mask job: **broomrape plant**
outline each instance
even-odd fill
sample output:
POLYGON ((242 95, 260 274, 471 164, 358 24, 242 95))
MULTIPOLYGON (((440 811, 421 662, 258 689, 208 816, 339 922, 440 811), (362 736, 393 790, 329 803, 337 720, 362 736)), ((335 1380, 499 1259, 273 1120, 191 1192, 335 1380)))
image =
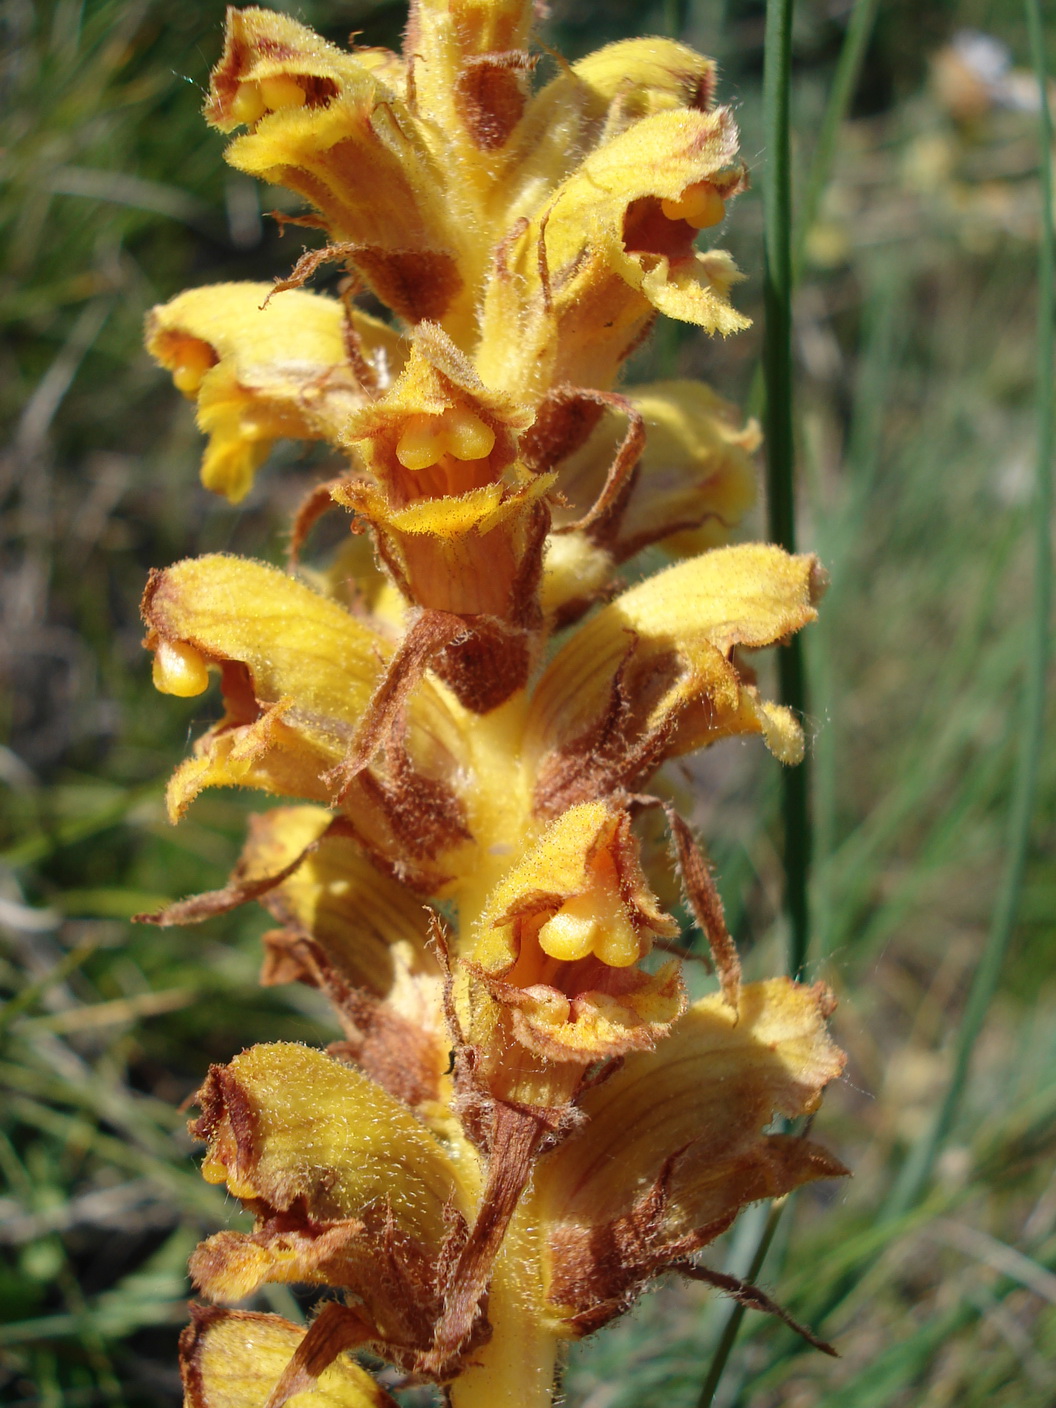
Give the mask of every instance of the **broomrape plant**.
POLYGON ((209 1147, 202 1170, 254 1213, 255 1232, 218 1232, 195 1252, 191 1274, 204 1299, 182 1341, 187 1402, 200 1408, 391 1404, 391 1397, 344 1352, 364 1347, 416 1380, 442 1384, 455 1407, 550 1404, 560 1347, 624 1313, 651 1278, 672 1269, 783 1315, 763 1294, 692 1260, 751 1202, 845 1170, 813 1141, 766 1127, 813 1111, 843 1062, 825 1032, 829 992, 781 978, 745 985, 711 874, 657 770, 730 734, 759 734, 782 763, 797 763, 804 743, 795 717, 760 696, 738 651, 778 644, 812 620, 823 579, 817 561, 764 544, 721 546, 752 499, 756 428, 705 386, 686 380, 612 389, 659 312, 725 335, 746 325, 728 299, 738 275, 728 254, 694 244, 746 183, 730 111, 713 105, 714 65, 676 42, 656 38, 613 44, 533 88, 536 61, 526 0, 414 0, 403 53, 334 47, 294 21, 263 9, 232 10, 206 110, 236 168, 299 193, 328 240, 274 287, 236 283, 188 291, 150 315, 148 347, 197 406, 207 486, 237 502, 278 436, 327 442, 345 455, 344 472, 310 493, 293 521, 290 571, 222 554, 184 561, 152 575, 143 604, 158 689, 193 697, 219 673, 225 712, 172 777, 167 803, 175 821, 204 787, 245 786, 298 802, 259 814, 227 887, 174 905, 152 921, 183 924, 259 899, 278 923, 266 937, 265 983, 313 983, 331 999, 343 1036, 326 1053, 291 1044, 258 1045, 208 1073, 192 1130, 209 1147), (689 908, 709 941, 721 990, 687 1007, 665 850, 669 841, 689 908), (334 1288, 307 1331, 278 1317, 229 1308, 270 1280, 334 1288), (310 526, 331 508, 348 512, 353 536, 325 572, 297 565, 310 526), (618 569, 648 545, 662 545, 674 564, 625 590, 618 569), (349 270, 339 298, 305 291, 308 276, 327 259, 349 270), (354 306, 364 288, 394 312, 390 325, 354 306))

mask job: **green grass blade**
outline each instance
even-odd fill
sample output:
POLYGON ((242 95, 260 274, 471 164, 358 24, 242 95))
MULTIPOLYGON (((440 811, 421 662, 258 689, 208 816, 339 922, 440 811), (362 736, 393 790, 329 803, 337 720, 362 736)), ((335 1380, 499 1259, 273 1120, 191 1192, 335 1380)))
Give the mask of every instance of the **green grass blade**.
MULTIPOLYGON (((746 1312, 745 1306, 739 1302, 731 1306, 699 1396, 697 1408, 711 1408, 715 1396, 746 1312)), ((760 1274, 788 1199, 782 1199, 772 1205, 745 1279, 753 1284, 760 1274)))
MULTIPOLYGON (((793 418, 790 94, 792 0, 770 0, 767 6, 763 88, 764 120, 768 158, 764 186, 764 292, 765 330, 763 354, 769 537, 789 552, 795 551, 795 452, 793 418)), ((782 815, 784 835, 785 905, 789 929, 788 971, 797 977, 806 965, 809 935, 808 885, 811 851, 809 766, 804 763, 783 773, 782 815)), ((800 716, 806 713, 806 684, 802 646, 797 636, 779 652, 780 700, 800 716)))
POLYGON ((53 987, 63 982, 92 956, 98 945, 96 941, 89 940, 82 943, 68 953, 48 972, 38 979, 30 983, 6 1003, 0 1011, 0 1036, 15 1019, 32 1009, 41 998, 53 987))
MULTIPOLYGON (((764 121, 768 159, 764 189, 764 293, 765 327, 763 361, 765 396, 764 421, 767 451, 768 526, 770 539, 790 551, 795 551, 795 454, 793 416, 792 301, 793 296, 790 115, 791 52, 793 0, 767 0, 763 87, 764 121)), ((794 977, 803 973, 807 960, 809 929, 808 893, 811 845, 809 800, 810 779, 806 761, 798 767, 786 769, 782 776, 782 793, 785 905, 789 928, 788 970, 794 977)), ((806 713, 806 683, 802 648, 798 636, 778 653, 781 701, 801 716, 806 713)), ((711 1359, 698 1402, 700 1408, 710 1408, 742 1324, 743 1306, 733 1306, 711 1359)), ((772 1207, 748 1271, 749 1282, 760 1272, 784 1206, 784 1201, 772 1207)))
POLYGON ((142 803, 149 800, 162 800, 162 788, 155 780, 147 784, 123 790, 119 795, 88 815, 71 818, 46 829, 42 828, 0 853, 0 864, 15 867, 37 864, 61 849, 83 841, 124 822, 132 811, 142 803))
POLYGON ((797 281, 802 267, 805 244, 817 215, 831 171, 841 126, 847 114, 856 86, 879 5, 879 0, 855 0, 852 9, 811 163, 806 189, 798 219, 793 270, 797 281))
POLYGON ((973 1308, 962 1303, 950 1310, 925 1322, 915 1334, 905 1341, 892 1346, 880 1354, 872 1365, 867 1379, 860 1379, 853 1385, 850 1398, 845 1387, 825 1396, 817 1408, 842 1408, 852 1400, 855 1408, 882 1408, 899 1400, 913 1381, 933 1360, 940 1347, 956 1329, 974 1316, 973 1308))

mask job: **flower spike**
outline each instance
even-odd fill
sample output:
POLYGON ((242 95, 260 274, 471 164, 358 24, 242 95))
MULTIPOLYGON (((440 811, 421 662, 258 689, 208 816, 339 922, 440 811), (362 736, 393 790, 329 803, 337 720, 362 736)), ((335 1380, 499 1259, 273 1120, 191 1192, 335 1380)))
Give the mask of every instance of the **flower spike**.
POLYGON ((820 1143, 769 1126, 813 1112, 844 1061, 825 1031, 832 994, 782 978, 744 983, 715 878, 662 773, 666 763, 733 736, 759 735, 780 761, 794 766, 805 747, 800 721, 759 692, 746 653, 780 645, 814 620, 825 577, 815 558, 728 540, 754 499, 758 427, 711 389, 688 380, 622 385, 623 366, 662 315, 726 337, 748 323, 729 298, 740 273, 714 241, 748 182, 730 109, 716 105, 715 63, 666 38, 622 41, 569 66, 536 39, 529 0, 412 0, 403 52, 329 44, 299 22, 258 6, 232 11, 205 109, 235 168, 292 190, 308 207, 292 223, 322 231, 285 279, 188 291, 150 315, 148 347, 198 409, 205 486, 240 501, 278 438, 324 443, 332 452, 294 517, 286 570, 217 553, 153 572, 142 601, 157 688, 185 700, 218 683, 223 710, 172 777, 167 802, 175 822, 204 787, 248 787, 272 796, 227 883, 145 918, 156 923, 196 922, 252 901, 269 912, 262 982, 314 986, 334 1009, 333 1039, 325 1052, 285 1042, 256 1045, 206 1074, 191 1131, 206 1147, 203 1175, 243 1203, 254 1228, 215 1232, 191 1258, 199 1305, 181 1346, 188 1408, 383 1408, 394 1400, 350 1356, 362 1350, 414 1381, 440 1385, 452 1408, 551 1408, 562 1346, 625 1312, 652 1279, 671 1269, 782 1316, 766 1295, 693 1261, 749 1204, 846 1171, 820 1143), (325 1296, 307 1330, 235 1304, 273 1283, 311 1285, 325 1296), (688 1004, 679 931, 695 921, 708 939, 719 990, 688 1004), (312 528, 325 511, 346 515, 352 536, 327 558, 312 528), (304 287, 320 267, 336 262, 347 272, 336 297, 304 287), (650 576, 622 575, 646 547, 669 560, 650 576))

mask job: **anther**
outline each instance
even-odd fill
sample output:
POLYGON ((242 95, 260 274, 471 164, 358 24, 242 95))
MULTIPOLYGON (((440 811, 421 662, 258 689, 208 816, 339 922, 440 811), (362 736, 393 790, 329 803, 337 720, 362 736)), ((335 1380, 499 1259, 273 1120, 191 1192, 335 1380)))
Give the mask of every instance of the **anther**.
POLYGON ((300 107, 306 103, 306 91, 291 77, 284 75, 276 75, 259 80, 260 96, 266 108, 273 111, 300 107))
POLYGON ((610 967, 628 967, 638 961, 642 952, 640 939, 629 919, 618 891, 608 886, 603 886, 570 899, 539 929, 538 938, 541 947, 548 955, 561 961, 573 962, 593 954, 610 967))
POLYGON ((447 413, 443 420, 444 434, 448 450, 457 460, 468 461, 486 458, 494 447, 496 436, 493 430, 472 412, 464 409, 455 409, 447 413))
POLYGON ((153 685, 160 692, 181 697, 191 697, 201 694, 207 689, 209 682, 208 669, 204 658, 194 647, 182 642, 170 642, 162 640, 155 649, 152 671, 153 685))
POLYGON ((230 115, 236 122, 249 126, 256 122, 267 110, 260 92, 259 84, 251 81, 241 82, 230 104, 230 115))
POLYGON ((186 396, 192 399, 196 396, 206 372, 214 365, 216 360, 209 346, 205 342, 188 340, 181 343, 175 364, 171 368, 174 385, 186 396))
POLYGON ((588 894, 571 898, 539 929, 538 938, 540 945, 548 955, 561 961, 572 962, 589 956, 593 951, 600 927, 592 896, 588 894))
POLYGON ((479 460, 486 457, 495 445, 495 432, 470 410, 454 408, 438 416, 420 415, 408 417, 396 447, 396 457, 404 467, 413 470, 422 470, 437 464, 446 453, 461 461, 479 460))
POLYGON ((445 437, 442 432, 442 422, 440 417, 417 415, 409 417, 405 423, 396 447, 396 457, 405 468, 417 471, 429 468, 437 463, 446 451, 445 437))
POLYGON ((303 106, 307 99, 306 92, 296 80, 286 75, 279 74, 256 81, 247 80, 241 83, 230 105, 230 114, 238 123, 252 125, 268 112, 297 108, 303 106))
POLYGON ((672 220, 683 220, 697 229, 709 228, 722 222, 725 216, 725 201, 713 185, 707 181, 701 181, 687 187, 677 199, 665 199, 661 201, 661 209, 664 216, 672 220))

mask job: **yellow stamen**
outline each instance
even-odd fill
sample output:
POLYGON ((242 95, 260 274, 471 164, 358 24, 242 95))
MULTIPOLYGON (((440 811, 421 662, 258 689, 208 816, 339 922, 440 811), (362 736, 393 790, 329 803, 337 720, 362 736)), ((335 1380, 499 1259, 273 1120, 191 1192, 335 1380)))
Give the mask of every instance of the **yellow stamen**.
POLYGON ((172 375, 175 386, 188 398, 194 399, 198 392, 203 378, 215 363, 215 358, 209 346, 205 342, 188 340, 181 343, 176 363, 172 367, 172 375))
POLYGON ((200 1168, 202 1176, 208 1183, 217 1184, 225 1182, 227 1177, 227 1166, 222 1160, 209 1153, 201 1163, 200 1168))
POLYGON ((708 228, 721 223, 725 216, 725 202, 711 182, 701 181, 686 188, 678 199, 665 199, 661 201, 662 214, 670 220, 684 220, 696 229, 708 228))
POLYGON ((591 895, 581 895, 571 899, 540 928, 538 937, 541 946, 547 954, 562 961, 575 961, 589 956, 593 951, 600 927, 599 919, 591 895))
POLYGON ((154 686, 160 692, 181 697, 192 697, 203 693, 208 686, 209 678, 205 659, 194 647, 182 642, 170 642, 162 640, 156 648, 152 672, 154 686))
POLYGON ((253 1199, 258 1197, 259 1191, 255 1186, 228 1173, 226 1179, 228 1190, 232 1197, 243 1199, 253 1199))
POLYGON ((203 1178, 208 1182, 214 1184, 226 1183, 229 1193, 236 1198, 245 1199, 254 1199, 260 1196, 260 1190, 251 1183, 233 1173, 227 1163, 211 1151, 202 1162, 201 1171, 203 1178))
POLYGON ((472 412, 466 409, 454 408, 439 416, 418 415, 407 418, 396 448, 396 456, 404 467, 413 470, 422 470, 436 465, 446 453, 461 461, 480 460, 490 454, 495 442, 495 432, 472 412))
POLYGON ((260 92, 260 84, 249 81, 241 83, 230 105, 230 115, 236 122, 247 125, 252 125, 268 110, 260 92))
POLYGON ((303 106, 307 99, 306 92, 296 80, 289 76, 280 74, 254 81, 246 81, 241 84, 231 103, 230 114, 237 122, 247 125, 252 125, 268 112, 297 108, 303 106))
POLYGON ((462 462, 485 458, 495 446, 495 432, 472 412, 462 409, 456 409, 449 412, 443 419, 444 436, 449 453, 462 462))
POLYGON ((445 438, 441 430, 442 422, 438 417, 420 415, 409 417, 405 423, 396 448, 396 457, 405 468, 418 471, 429 468, 440 460, 446 449, 445 438))
POLYGON ((638 935, 629 920, 621 898, 615 889, 606 886, 571 898, 540 928, 538 936, 540 945, 549 956, 570 962, 587 957, 592 953, 609 966, 626 967, 636 963, 641 956, 642 948, 638 935))
POLYGON ((629 921, 625 911, 621 907, 603 927, 594 948, 595 954, 603 963, 616 968, 630 967, 642 957, 643 949, 637 933, 629 921))
POLYGON ((293 78, 286 75, 277 75, 259 80, 260 96, 267 110, 279 110, 303 106, 307 100, 305 90, 293 78))

